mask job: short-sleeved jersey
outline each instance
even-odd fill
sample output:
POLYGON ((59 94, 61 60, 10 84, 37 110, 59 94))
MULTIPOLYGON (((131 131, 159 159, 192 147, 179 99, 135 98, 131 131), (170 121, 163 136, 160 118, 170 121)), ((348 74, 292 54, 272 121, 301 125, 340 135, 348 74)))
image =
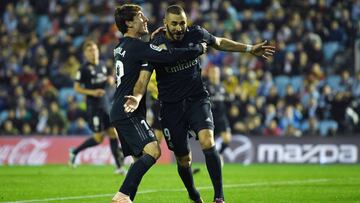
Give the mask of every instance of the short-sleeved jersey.
POLYGON ((133 116, 140 116, 145 117, 146 110, 145 99, 142 99, 137 110, 132 113, 125 113, 124 111, 125 95, 133 95, 133 89, 139 76, 140 70, 149 70, 148 66, 148 62, 155 62, 159 63, 164 62, 169 63, 178 60, 195 58, 202 54, 203 50, 201 46, 199 45, 183 48, 165 50, 150 43, 142 41, 139 39, 128 37, 123 37, 120 41, 116 48, 114 49, 114 53, 116 77, 116 83, 117 87, 115 92, 113 104, 110 114, 111 123, 133 116))
MULTIPOLYGON (((155 68, 156 72, 156 78, 158 83, 159 99, 164 102, 177 102, 189 97, 195 97, 208 94, 201 78, 200 58, 189 60, 180 60, 173 63, 152 63, 151 67, 155 68)), ((209 45, 213 45, 215 42, 215 37, 206 30, 199 26, 189 26, 183 38, 181 41, 171 41, 167 39, 164 32, 157 34, 152 41, 152 43, 159 46, 164 44, 168 47, 186 47, 190 45, 205 42, 209 45)))
MULTIPOLYGON (((78 70, 76 76, 75 81, 79 83, 85 87, 83 88, 90 89, 105 89, 108 83, 107 82, 108 77, 110 72, 108 70, 104 64, 100 62, 98 65, 92 64, 87 62, 78 70)), ((96 109, 103 109, 107 112, 109 113, 109 107, 110 103, 108 98, 106 96, 102 97, 94 97, 89 95, 88 94, 86 98, 87 108, 89 110, 96 111, 96 109)))
POLYGON ((217 115, 225 114, 226 113, 225 100, 225 88, 221 85, 220 84, 218 85, 208 83, 207 84, 206 83, 207 89, 210 95, 210 99, 212 104, 211 108, 214 115, 214 118, 216 114, 217 115))

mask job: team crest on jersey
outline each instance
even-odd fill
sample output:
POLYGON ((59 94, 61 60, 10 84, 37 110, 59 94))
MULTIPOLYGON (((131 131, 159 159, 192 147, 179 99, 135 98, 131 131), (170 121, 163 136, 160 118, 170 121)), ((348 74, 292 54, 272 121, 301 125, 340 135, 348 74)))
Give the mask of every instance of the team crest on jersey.
POLYGON ((163 50, 162 48, 153 44, 150 44, 150 48, 154 50, 159 52, 163 50))
POLYGON ((148 132, 150 137, 155 137, 154 133, 150 130, 148 132))

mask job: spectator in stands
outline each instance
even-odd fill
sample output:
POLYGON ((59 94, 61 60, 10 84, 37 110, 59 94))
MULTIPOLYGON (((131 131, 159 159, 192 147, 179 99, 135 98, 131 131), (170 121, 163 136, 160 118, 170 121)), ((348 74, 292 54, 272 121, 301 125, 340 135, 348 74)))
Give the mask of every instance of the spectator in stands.
POLYGON ((269 104, 266 106, 266 110, 264 116, 264 120, 263 122, 265 126, 270 126, 271 121, 276 120, 277 118, 276 109, 274 104, 269 104))
POLYGON ((284 136, 293 137, 298 137, 302 136, 302 132, 298 129, 296 128, 291 124, 289 124, 286 128, 284 134, 284 136))
POLYGON ((49 114, 47 108, 44 107, 40 109, 38 116, 36 127, 36 133, 42 134, 43 135, 50 134, 50 126, 48 124, 49 114))
POLYGON ((285 111, 283 117, 280 118, 280 122, 279 123, 280 128, 286 132, 288 132, 286 131, 292 132, 296 129, 300 129, 301 125, 301 121, 302 117, 301 113, 297 111, 294 107, 290 105, 291 106, 287 106, 285 111), (289 127, 290 126, 292 127, 289 127))
POLYGON ((267 136, 275 136, 277 137, 282 135, 282 132, 281 128, 278 127, 276 120, 271 120, 266 126, 263 132, 264 135, 267 136))
POLYGON ((85 112, 84 112, 78 108, 78 104, 75 100, 74 97, 69 97, 67 108, 66 116, 69 122, 74 122, 80 118, 85 118, 85 112))
POLYGON ((343 70, 341 73, 341 77, 339 85, 338 90, 343 92, 347 91, 351 91, 352 83, 353 85, 353 80, 350 76, 350 74, 348 70, 343 70))
POLYGON ((67 122, 64 115, 62 113, 59 108, 59 105, 54 101, 50 103, 50 110, 47 122, 47 126, 48 125, 50 129, 50 133, 53 135, 62 135, 66 133, 67 122))
POLYGON ((287 105, 291 105, 294 106, 298 103, 299 103, 300 100, 297 94, 296 94, 292 85, 287 85, 286 88, 286 92, 284 97, 284 101, 285 100, 287 105))
POLYGON ((267 104, 271 104, 276 105, 279 100, 280 99, 277 91, 277 87, 276 86, 272 86, 269 91, 269 93, 267 97, 266 98, 266 102, 267 104))
POLYGON ((11 120, 6 120, 1 128, 2 129, 1 132, 2 135, 19 135, 19 131, 18 130, 11 120))
POLYGON ((257 95, 260 96, 266 96, 264 97, 268 96, 271 88, 274 84, 272 76, 273 75, 269 72, 265 72, 264 77, 260 82, 260 85, 257 90, 257 95))
POLYGON ((304 133, 302 133, 306 136, 319 136, 320 134, 318 120, 316 117, 310 117, 307 121, 307 126, 303 129, 304 133))
POLYGON ((319 119, 323 119, 323 120, 327 119, 331 119, 331 106, 334 96, 334 94, 330 86, 329 85, 325 85, 322 89, 322 94, 321 92, 320 96, 318 100, 318 103, 319 119))
POLYGON ((92 133, 91 129, 89 127, 84 119, 85 118, 80 117, 76 119, 76 121, 71 124, 69 130, 68 128, 67 134, 72 135, 91 135, 92 133))

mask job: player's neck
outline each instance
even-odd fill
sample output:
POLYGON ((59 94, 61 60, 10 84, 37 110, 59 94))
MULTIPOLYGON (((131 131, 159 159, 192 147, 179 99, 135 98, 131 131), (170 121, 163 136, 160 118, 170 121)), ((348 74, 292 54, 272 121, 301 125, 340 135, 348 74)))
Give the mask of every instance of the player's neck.
POLYGON ((99 65, 99 60, 95 60, 93 61, 89 61, 87 62, 93 65, 99 65))
POLYGON ((127 30, 129 31, 125 33, 124 36, 125 37, 138 38, 138 39, 142 36, 137 32, 135 32, 131 30, 127 30))

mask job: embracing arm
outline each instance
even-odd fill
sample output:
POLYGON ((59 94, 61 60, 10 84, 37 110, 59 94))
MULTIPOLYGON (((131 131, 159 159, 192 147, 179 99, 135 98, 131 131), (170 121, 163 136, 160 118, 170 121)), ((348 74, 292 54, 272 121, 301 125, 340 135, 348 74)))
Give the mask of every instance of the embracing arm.
POLYGON ((124 105, 124 111, 128 113, 131 112, 135 111, 137 109, 140 102, 147 89, 147 86, 150 80, 150 79, 152 72, 151 72, 147 70, 141 70, 137 81, 135 84, 133 91, 133 95, 129 95, 125 96, 126 101, 124 105))
POLYGON ((148 44, 143 44, 141 48, 139 48, 138 56, 142 59, 146 61, 158 63, 171 63, 180 60, 189 59, 193 59, 206 52, 207 46, 205 43, 197 44, 196 45, 192 47, 180 48, 172 48, 168 50, 167 50, 163 48, 162 47, 146 43, 148 44))

